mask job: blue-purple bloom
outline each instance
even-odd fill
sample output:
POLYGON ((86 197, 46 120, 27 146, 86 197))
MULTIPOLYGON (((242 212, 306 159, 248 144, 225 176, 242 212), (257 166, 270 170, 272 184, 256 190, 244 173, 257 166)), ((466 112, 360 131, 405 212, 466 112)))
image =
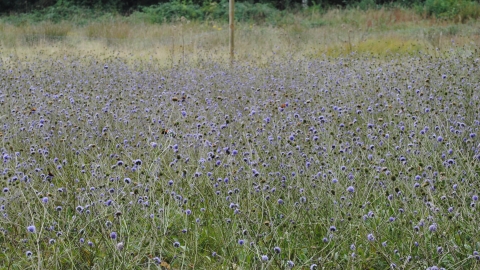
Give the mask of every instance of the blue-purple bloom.
POLYGON ((373 234, 368 234, 367 237, 368 241, 372 241, 371 242, 375 240, 375 238, 373 234))
POLYGON ((28 232, 32 233, 36 233, 36 227, 33 225, 31 225, 27 227, 28 232))

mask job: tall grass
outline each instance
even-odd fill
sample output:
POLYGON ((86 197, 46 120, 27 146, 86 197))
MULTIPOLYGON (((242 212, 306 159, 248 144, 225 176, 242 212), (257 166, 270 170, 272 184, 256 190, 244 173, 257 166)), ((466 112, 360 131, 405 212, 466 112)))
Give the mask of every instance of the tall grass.
POLYGON ((287 52, 270 56, 265 63, 242 61, 232 67, 207 55, 200 55, 196 62, 166 67, 156 60, 133 57, 133 62, 115 53, 102 57, 66 50, 60 55, 7 55, 1 64, 0 81, 1 154, 0 239, 2 245, 1 268, 42 269, 90 268, 101 269, 320 269, 370 269, 443 267, 447 269, 475 269, 479 268, 478 209, 480 158, 479 139, 480 129, 478 56, 458 54, 436 57, 426 54, 371 56, 350 54, 338 58, 316 57, 294 58, 287 52))
POLYGON ((81 25, 74 23, 0 24, 0 244, 0 268, 11 269, 365 269, 478 269, 480 260, 479 217, 480 131, 478 23, 472 19, 463 24, 421 16, 411 10, 395 9, 352 9, 292 14, 290 24, 257 24, 247 21, 237 24, 235 65, 229 65, 227 25, 222 21, 191 21, 185 18, 162 24, 153 24, 141 17, 113 17, 81 25))
MULTIPOLYGON (((236 29, 236 49, 237 59, 266 59, 263 57, 287 50, 296 55, 329 55, 333 56, 344 55, 354 52, 384 55, 390 53, 409 53, 413 50, 418 51, 430 52, 435 49, 448 50, 453 41, 455 46, 469 48, 478 43, 477 22, 473 20, 461 25, 452 20, 439 20, 429 17, 423 17, 413 10, 395 7, 375 9, 335 9, 316 11, 307 11, 290 15, 288 23, 272 24, 265 22, 254 23, 254 21, 238 22, 236 29)), ((83 24, 67 21, 60 23, 45 22, 33 24, 26 22, 19 24, 12 24, 4 22, 0 24, 1 43, 5 51, 27 51, 31 49, 45 49, 52 44, 56 44, 58 48, 80 51, 86 48, 90 51, 114 50, 118 52, 139 54, 159 57, 165 62, 178 63, 179 58, 194 57, 200 51, 207 50, 218 52, 223 57, 227 43, 228 24, 222 20, 192 21, 184 18, 161 24, 152 24, 150 19, 136 13, 129 17, 113 16, 83 24)))

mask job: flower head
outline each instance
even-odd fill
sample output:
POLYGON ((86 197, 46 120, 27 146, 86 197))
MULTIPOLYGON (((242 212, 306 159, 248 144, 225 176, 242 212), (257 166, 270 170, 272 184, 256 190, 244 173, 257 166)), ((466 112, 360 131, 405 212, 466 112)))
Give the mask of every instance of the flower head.
POLYGON ((27 227, 28 232, 32 233, 36 233, 36 227, 33 225, 27 227))
POLYGON ((368 241, 372 241, 371 242, 375 240, 375 238, 373 234, 368 234, 367 237, 368 241))

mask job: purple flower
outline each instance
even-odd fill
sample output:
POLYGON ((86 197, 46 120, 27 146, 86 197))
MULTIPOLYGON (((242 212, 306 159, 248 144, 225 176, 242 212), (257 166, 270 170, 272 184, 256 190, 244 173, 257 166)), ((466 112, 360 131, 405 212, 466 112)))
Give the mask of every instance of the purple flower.
POLYGON ((367 237, 368 241, 372 241, 371 242, 375 240, 375 238, 373 234, 368 234, 367 237))
POLYGON ((353 186, 349 186, 347 189, 347 192, 352 193, 356 190, 355 189, 353 186))
POLYGON ((176 242, 173 243, 173 246, 178 248, 179 246, 180 248, 180 243, 176 241, 176 242))
POLYGON ((285 202, 281 199, 278 199, 277 203, 281 205, 285 204, 283 203, 285 202))
POLYGON ((433 224, 429 226, 429 230, 430 232, 434 232, 437 231, 437 225, 438 224, 434 223, 433 224))
POLYGON ((239 239, 241 240, 238 240, 238 244, 240 245, 244 245, 245 241, 243 239, 239 239))
POLYGON ((478 195, 473 195, 472 198, 473 201, 478 201, 478 197, 479 199, 478 195))
POLYGON ((28 257, 30 257, 34 254, 30 251, 26 251, 26 256, 28 257))
POLYGON ((42 200, 42 202, 46 204, 47 202, 48 204, 49 198, 47 197, 43 197, 42 200))
POLYGON ((335 232, 336 231, 336 227, 335 226, 331 226, 330 229, 330 231, 335 232))
POLYGON ((277 246, 278 247, 274 247, 274 252, 278 254, 281 252, 281 248, 277 246))
POLYGON ((267 255, 263 255, 262 254, 261 259, 263 262, 267 262, 269 259, 267 255))
POLYGON ((189 209, 188 209, 184 212, 188 215, 191 215, 192 213, 193 212, 189 209))
POLYGON ((32 233, 36 233, 36 227, 33 225, 27 227, 28 232, 32 233))
POLYGON ((288 262, 287 260, 287 267, 292 268, 295 266, 294 262, 289 260, 288 262))
POLYGON ((115 232, 111 232, 110 234, 110 238, 115 240, 116 238, 117 240, 117 233, 115 232))

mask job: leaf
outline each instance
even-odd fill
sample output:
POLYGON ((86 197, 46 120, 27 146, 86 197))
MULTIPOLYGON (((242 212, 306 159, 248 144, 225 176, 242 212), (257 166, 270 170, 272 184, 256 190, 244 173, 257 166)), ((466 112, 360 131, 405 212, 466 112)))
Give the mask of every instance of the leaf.
POLYGON ((165 261, 161 261, 160 266, 166 269, 171 269, 171 266, 165 261))

